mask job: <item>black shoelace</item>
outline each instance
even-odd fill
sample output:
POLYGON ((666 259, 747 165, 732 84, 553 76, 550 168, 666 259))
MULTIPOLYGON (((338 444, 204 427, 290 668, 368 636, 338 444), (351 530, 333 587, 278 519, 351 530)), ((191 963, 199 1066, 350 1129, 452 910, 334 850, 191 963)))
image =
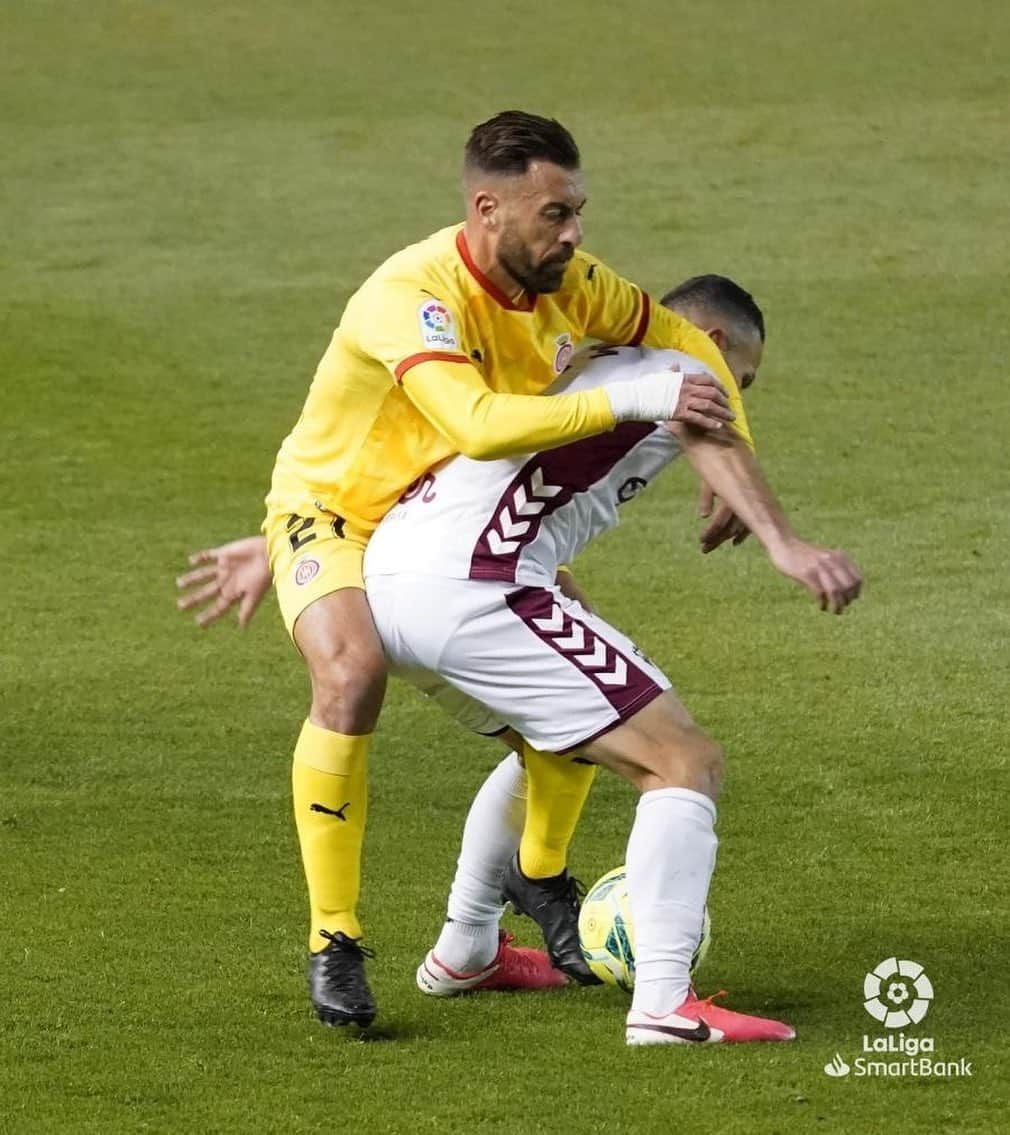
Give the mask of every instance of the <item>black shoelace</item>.
MULTIPOLYGON (((374 950, 360 945, 358 941, 342 934, 333 934, 323 928, 320 932, 320 936, 336 946, 340 954, 350 955, 359 959, 368 958, 374 958, 375 954, 374 950)), ((336 951, 329 955, 330 947, 325 948, 328 953, 327 962, 336 959, 337 955, 336 951)))
POLYGON ((572 910, 578 910, 586 893, 586 888, 582 882, 573 876, 561 875, 557 891, 552 897, 554 901, 565 902, 572 910))

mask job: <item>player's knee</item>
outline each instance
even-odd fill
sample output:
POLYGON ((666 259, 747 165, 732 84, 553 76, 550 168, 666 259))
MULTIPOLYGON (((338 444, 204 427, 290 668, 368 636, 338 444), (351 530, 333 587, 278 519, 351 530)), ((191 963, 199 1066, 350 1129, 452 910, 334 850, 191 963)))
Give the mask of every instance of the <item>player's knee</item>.
POLYGON ((370 732, 376 724, 386 686, 386 665, 381 650, 374 650, 369 645, 344 643, 323 657, 315 657, 310 665, 312 681, 312 718, 323 727, 338 732, 355 733, 370 732))
POLYGON ((651 771, 652 775, 649 779, 649 787, 688 787, 716 799, 721 789, 724 763, 724 753, 722 747, 699 730, 692 730, 675 745, 665 748, 651 771))
POLYGON ((718 797, 722 786, 725 759, 723 747, 709 738, 704 736, 699 752, 697 768, 707 782, 706 794, 714 800, 718 797))

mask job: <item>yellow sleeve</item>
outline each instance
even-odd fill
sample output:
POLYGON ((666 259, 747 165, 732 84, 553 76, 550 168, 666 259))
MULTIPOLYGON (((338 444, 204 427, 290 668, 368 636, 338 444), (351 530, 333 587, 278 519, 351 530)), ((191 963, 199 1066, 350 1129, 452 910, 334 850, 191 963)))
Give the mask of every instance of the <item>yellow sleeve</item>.
POLYGON ((465 456, 485 460, 549 449, 613 429, 616 423, 604 388, 554 396, 492 393, 475 367, 464 357, 455 364, 443 359, 410 359, 400 374, 403 391, 427 419, 465 456))
POLYGON ((362 288, 348 305, 340 327, 355 349, 383 364, 416 407, 462 454, 479 459, 490 459, 552 448, 615 428, 616 421, 603 388, 552 397, 505 394, 491 391, 464 351, 460 323, 450 302, 437 297, 421 282, 385 281, 362 288))
POLYGON ((598 261, 577 252, 580 259, 581 279, 577 300, 582 320, 584 336, 600 340, 611 345, 639 345, 648 325, 650 300, 639 288, 598 261))
POLYGON ((705 333, 679 315, 651 301, 649 296, 635 285, 601 263, 579 253, 582 260, 582 280, 578 297, 585 335, 613 345, 648 346, 679 350, 703 362, 725 387, 736 419, 732 426, 753 450, 754 446, 738 386, 717 346, 705 333))
POLYGON ((351 347, 367 357, 378 360, 398 381, 407 369, 418 362, 433 359, 449 362, 470 362, 463 349, 459 320, 452 305, 429 291, 423 281, 372 281, 361 288, 349 302, 339 327, 351 347))
POLYGON ((679 350, 690 355, 706 365, 711 372, 721 381, 727 392, 730 407, 736 417, 731 427, 753 451, 755 447, 747 420, 739 387, 722 354, 712 339, 696 326, 679 315, 660 305, 650 303, 647 326, 641 341, 643 345, 679 350))

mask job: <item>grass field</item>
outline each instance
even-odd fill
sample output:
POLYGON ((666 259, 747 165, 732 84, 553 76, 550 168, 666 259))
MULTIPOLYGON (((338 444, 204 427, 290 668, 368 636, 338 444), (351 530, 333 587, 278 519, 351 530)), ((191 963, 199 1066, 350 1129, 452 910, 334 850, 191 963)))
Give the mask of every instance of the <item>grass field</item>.
MULTIPOLYGON (((990 2, 652 3, 391 4, 9 0, 0 16, 2 475, 2 756, 0 760, 0 1132, 79 1132, 956 1132, 1008 1130, 1008 788, 1007 773, 1010 275, 1007 106, 1010 9, 990 2), (227 626, 202 634, 173 610, 173 581, 187 550, 254 529, 274 456, 347 295, 384 255, 458 217, 457 158, 469 125, 509 105, 557 114, 579 137, 590 187, 587 246, 656 293, 698 271, 728 272, 754 290, 770 322, 766 364, 750 404, 763 462, 806 535, 846 547, 867 573, 866 598, 841 621, 822 616, 748 547, 703 560, 693 548, 692 488, 682 470, 643 499, 577 569, 598 605, 659 661, 730 758, 712 910, 715 935, 701 990, 730 989, 735 1007, 781 1013, 799 1029, 794 1046, 701 1051, 626 1050, 618 990, 432 1004, 414 991, 413 970, 439 926, 466 803, 499 752, 460 733, 402 689, 392 690, 376 745, 363 907, 382 1017, 369 1044, 315 1025, 303 989, 304 900, 289 809, 289 755, 306 703, 306 683, 271 603, 245 635, 227 626), (891 954, 925 964, 937 997, 918 1033, 936 1037, 936 1059, 971 1059, 972 1079, 828 1079, 822 1066, 837 1052, 851 1061, 873 1023, 861 1007, 863 972, 891 954)), ((621 861, 634 801, 622 784, 601 774, 573 849, 572 868, 587 881, 621 861)))

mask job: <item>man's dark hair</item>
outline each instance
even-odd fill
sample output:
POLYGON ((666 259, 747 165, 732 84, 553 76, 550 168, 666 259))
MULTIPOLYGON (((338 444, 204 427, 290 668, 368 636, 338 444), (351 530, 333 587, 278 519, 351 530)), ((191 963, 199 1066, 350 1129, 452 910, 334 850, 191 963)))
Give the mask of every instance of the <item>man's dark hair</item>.
POLYGON ((466 144, 464 155, 464 170, 495 174, 523 175, 534 160, 548 161, 567 169, 577 169, 580 163, 579 150, 572 136, 558 121, 519 111, 504 111, 475 127, 466 144))
POLYGON ((695 306, 716 310, 757 331, 763 343, 765 339, 765 325, 762 311, 750 293, 732 280, 724 276, 709 274, 690 278, 669 291, 661 300, 662 305, 668 307, 680 306, 684 307, 695 306))

